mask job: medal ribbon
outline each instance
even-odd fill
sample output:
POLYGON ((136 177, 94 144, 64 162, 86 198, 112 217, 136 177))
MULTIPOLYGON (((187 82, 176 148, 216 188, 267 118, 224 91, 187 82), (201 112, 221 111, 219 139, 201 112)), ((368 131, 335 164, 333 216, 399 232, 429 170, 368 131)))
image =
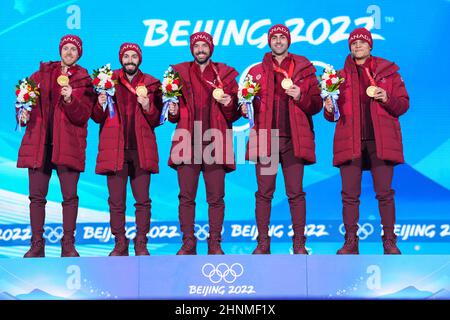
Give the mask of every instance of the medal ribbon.
MULTIPOLYGON (((369 79, 371 86, 377 86, 375 81, 374 79, 375 75, 374 74, 373 78, 368 67, 364 67, 365 72, 369 79)), ((374 70, 373 69, 374 67, 373 64, 373 59, 371 59, 370 64, 370 69, 374 70)))
POLYGON ((131 86, 130 82, 125 79, 124 77, 123 70, 120 70, 119 75, 119 81, 131 92, 135 95, 136 95, 136 91, 134 87, 131 86))
MULTIPOLYGON (((125 79, 123 72, 123 70, 120 70, 119 75, 119 80, 129 91, 135 95, 136 95, 136 90, 130 83, 130 82, 125 79)), ((143 85, 138 80, 138 86, 143 85)))
POLYGON ((216 82, 217 80, 218 85, 217 85, 212 82, 205 79, 205 82, 211 86, 216 89, 216 88, 223 89, 223 83, 220 78, 218 71, 215 65, 211 62, 211 68, 212 68, 214 73, 216 77, 216 82))
MULTIPOLYGON (((65 77, 69 78, 69 83, 70 85, 70 80, 69 76, 73 75, 68 73, 70 72, 69 71, 70 67, 67 68, 66 71, 64 71, 65 67, 64 69, 62 65, 60 71, 60 74, 57 78, 58 79, 59 77, 60 76, 67 76, 65 77)), ((58 100, 57 104, 58 102, 59 104, 62 99, 63 99, 61 94, 60 93, 58 100)), ((59 83, 58 84, 59 86, 59 83)))
POLYGON ((69 77, 69 69, 70 67, 65 68, 62 66, 61 65, 60 76, 65 76, 69 77))
POLYGON ((295 64, 293 59, 291 59, 288 72, 285 71, 285 70, 278 66, 274 63, 273 62, 273 67, 274 71, 275 71, 284 75, 285 77, 290 79, 292 77, 294 70, 295 64))
POLYGON ((62 75, 66 76, 70 79, 76 72, 77 70, 78 69, 73 66, 67 67, 68 68, 64 71, 65 68, 62 66, 61 65, 61 70, 60 75, 62 75))

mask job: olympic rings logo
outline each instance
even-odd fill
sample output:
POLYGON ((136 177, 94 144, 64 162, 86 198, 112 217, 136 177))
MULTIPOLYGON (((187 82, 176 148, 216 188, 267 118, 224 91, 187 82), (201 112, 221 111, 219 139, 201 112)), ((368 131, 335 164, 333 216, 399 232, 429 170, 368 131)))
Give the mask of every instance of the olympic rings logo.
MULTIPOLYGON (((360 240, 364 240, 368 238, 374 231, 374 228, 372 224, 368 223, 361 224, 363 225, 358 224, 358 229, 357 234, 360 240)), ((339 226, 339 230, 342 235, 346 234, 345 233, 345 229, 344 224, 342 224, 339 226)))
POLYGON ((194 228, 195 232, 195 236, 196 236, 198 240, 202 241, 207 239, 209 235, 209 225, 207 224, 203 225, 195 224, 194 228))
POLYGON ((62 238, 64 233, 63 228, 60 226, 54 228, 47 226, 45 226, 44 229, 44 237, 51 243, 55 243, 59 242, 62 238))
MULTIPOLYGON (((209 224, 199 225, 200 224, 195 224, 194 227, 195 236, 196 236, 198 240, 202 241, 207 239, 209 236, 209 224)), ((221 234, 223 234, 224 230, 222 226, 221 234)))
POLYGON ((239 263, 235 263, 230 266, 224 263, 221 263, 216 266, 210 263, 206 263, 202 268, 202 274, 209 279, 212 283, 216 284, 223 281, 229 284, 233 283, 239 277, 243 274, 244 270, 243 266, 239 263))

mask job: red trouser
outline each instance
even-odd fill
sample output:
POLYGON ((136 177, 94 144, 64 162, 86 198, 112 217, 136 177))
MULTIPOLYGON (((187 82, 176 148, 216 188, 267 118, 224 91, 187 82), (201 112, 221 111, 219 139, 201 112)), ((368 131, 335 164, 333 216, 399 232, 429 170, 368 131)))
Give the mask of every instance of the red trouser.
POLYGON ((371 171, 375 191, 381 217, 381 222, 383 226, 384 234, 392 234, 394 229, 395 219, 395 214, 394 191, 391 186, 393 175, 393 165, 383 160, 377 158, 375 141, 369 140, 367 141, 362 141, 362 158, 354 160, 347 164, 340 166, 340 170, 342 182, 343 219, 346 231, 350 233, 356 233, 358 229, 360 196, 361 192, 361 183, 363 167, 369 167, 371 171))
POLYGON ((111 231, 116 237, 125 236, 125 222, 127 183, 128 177, 130 177, 131 189, 136 202, 135 203, 136 230, 138 235, 144 236, 148 233, 150 228, 151 206, 151 201, 149 196, 150 178, 150 172, 140 168, 138 154, 137 150, 125 150, 123 169, 114 173, 108 174, 107 179, 107 184, 109 192, 109 197, 108 201, 110 209, 110 219, 111 231))
POLYGON ((52 174, 52 170, 56 169, 60 183, 63 200, 62 204, 63 224, 64 235, 72 237, 76 228, 76 223, 78 207, 77 184, 80 176, 80 172, 69 168, 65 166, 56 166, 51 163, 52 151, 52 146, 45 146, 45 150, 44 163, 42 167, 28 170, 29 180, 30 217, 31 226, 33 237, 38 238, 42 238, 44 231, 46 197, 48 193, 49 182, 52 174))
MULTIPOLYGON (((289 203, 294 234, 299 236, 303 236, 306 222, 306 209, 305 192, 303 191, 302 184, 304 169, 304 165, 301 159, 295 158, 291 138, 279 137, 279 157, 284 177, 286 193, 289 203)), ((265 165, 258 162, 256 165, 256 172, 258 189, 255 194, 256 200, 256 219, 259 235, 267 236, 268 234, 271 212, 271 205, 276 185, 276 178, 277 174, 269 175, 261 174, 261 169, 270 165, 265 165)))
POLYGON ((179 198, 179 218, 181 230, 185 236, 189 237, 194 236, 195 214, 195 200, 197 192, 200 173, 202 170, 206 189, 206 195, 208 204, 209 232, 212 237, 220 237, 223 225, 225 205, 224 202, 224 188, 225 170, 222 164, 184 164, 177 167, 178 181, 180 189, 179 198))

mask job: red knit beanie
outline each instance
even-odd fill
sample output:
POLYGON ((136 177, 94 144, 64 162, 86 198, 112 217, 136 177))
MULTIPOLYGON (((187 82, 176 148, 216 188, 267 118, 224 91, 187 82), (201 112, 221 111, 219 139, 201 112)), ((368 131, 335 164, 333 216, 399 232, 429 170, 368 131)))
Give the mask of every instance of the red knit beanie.
POLYGON ((370 48, 373 48, 373 41, 372 36, 370 31, 364 28, 355 28, 350 34, 349 39, 348 37, 348 42, 350 50, 351 50, 351 45, 354 41, 358 40, 362 40, 367 42, 369 44, 370 48))
POLYGON ((60 41, 59 48, 60 55, 61 53, 62 48, 65 44, 70 43, 76 46, 78 52, 79 58, 82 56, 82 42, 81 38, 75 35, 68 34, 68 35, 63 36, 60 41))
POLYGON ((290 32, 289 28, 282 24, 276 24, 269 29, 268 34, 268 43, 270 48, 271 39, 274 34, 280 33, 284 35, 285 35, 288 40, 288 45, 289 47, 291 43, 291 39, 290 32))
POLYGON ((190 36, 190 49, 192 54, 193 54, 193 50, 195 43, 199 41, 203 41, 206 42, 209 47, 210 51, 210 56, 212 56, 214 48, 213 38, 209 33, 205 32, 196 32, 190 36))
POLYGON ((122 59, 125 52, 131 50, 137 53, 139 58, 139 65, 142 61, 142 53, 141 49, 139 45, 134 43, 123 43, 120 48, 119 53, 119 60, 122 65, 122 59))

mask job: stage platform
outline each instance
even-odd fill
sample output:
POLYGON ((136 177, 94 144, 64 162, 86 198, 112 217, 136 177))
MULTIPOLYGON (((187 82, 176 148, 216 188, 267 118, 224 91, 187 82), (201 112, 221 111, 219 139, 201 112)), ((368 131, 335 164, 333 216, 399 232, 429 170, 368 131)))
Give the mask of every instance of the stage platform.
POLYGON ((172 300, 187 299, 199 300, 204 299, 293 299, 450 299, 450 255, 405 255, 399 256, 367 255, 353 256, 319 255, 303 256, 275 254, 271 255, 179 256, 168 255, 141 257, 110 257, 7 259, 0 259, 0 299, 5 300, 80 299, 97 300, 112 299, 168 299, 172 300))

